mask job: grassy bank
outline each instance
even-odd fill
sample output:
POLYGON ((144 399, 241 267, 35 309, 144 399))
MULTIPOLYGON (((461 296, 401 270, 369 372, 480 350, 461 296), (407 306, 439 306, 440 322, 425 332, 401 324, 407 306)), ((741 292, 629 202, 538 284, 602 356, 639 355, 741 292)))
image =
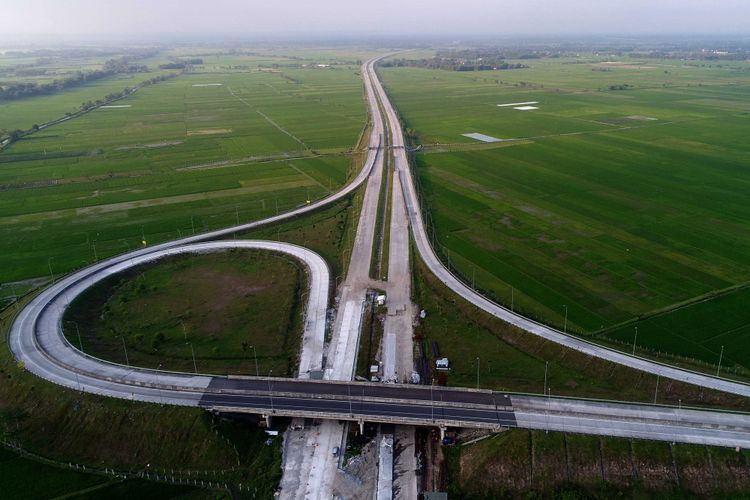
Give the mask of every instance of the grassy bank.
POLYGON ((477 387, 477 361, 479 365, 479 387, 540 394, 544 392, 545 364, 549 391, 554 395, 648 402, 654 402, 677 405, 718 406, 747 410, 747 399, 664 379, 658 382, 656 376, 581 354, 525 332, 479 310, 448 290, 416 259, 413 287, 414 300, 418 308, 426 311, 427 315, 415 329, 415 343, 420 344, 429 366, 434 367, 435 355, 432 343, 437 344, 438 357, 448 357, 452 365, 449 372, 434 372, 428 375, 435 378, 435 383, 457 386, 477 387))
POLYGON ((209 254, 180 256, 133 269, 93 287, 77 299, 65 317, 65 334, 73 345, 96 357, 134 366, 189 372, 256 375, 256 352, 259 372, 267 373, 271 370, 280 377, 294 375, 301 336, 304 305, 301 301, 301 292, 306 289, 304 265, 284 256, 264 252, 239 250, 209 254))
POLYGON ((520 430, 511 430, 471 445, 444 449, 447 456, 449 493, 452 498, 476 499, 485 498, 611 498, 616 497, 639 498, 742 498, 750 486, 750 479, 747 474, 747 452, 737 452, 732 449, 649 441, 520 430))
POLYGON ((158 499, 186 498, 193 499, 224 498, 224 494, 190 486, 176 486, 136 479, 125 480, 52 466, 22 457, 12 452, 0 448, 0 481, 3 485, 3 494, 9 498, 40 499, 67 497, 82 499, 106 498, 113 499, 137 498, 158 499))

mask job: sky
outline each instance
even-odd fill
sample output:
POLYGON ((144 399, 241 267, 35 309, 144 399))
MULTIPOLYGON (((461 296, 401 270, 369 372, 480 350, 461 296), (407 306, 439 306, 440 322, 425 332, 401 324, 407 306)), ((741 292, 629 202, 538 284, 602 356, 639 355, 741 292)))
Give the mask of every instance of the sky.
POLYGON ((114 36, 150 34, 237 34, 255 37, 279 35, 329 37, 360 35, 372 36, 469 35, 640 34, 750 34, 750 0, 367 0, 10 0, 0 0, 0 35, 109 35, 114 36))

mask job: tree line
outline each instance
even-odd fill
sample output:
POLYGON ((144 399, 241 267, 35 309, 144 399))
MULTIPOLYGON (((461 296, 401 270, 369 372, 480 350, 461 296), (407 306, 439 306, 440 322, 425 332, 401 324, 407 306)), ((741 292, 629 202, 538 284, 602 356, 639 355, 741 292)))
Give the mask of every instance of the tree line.
POLYGON ((192 65, 203 65, 203 58, 191 58, 189 59, 182 59, 159 65, 159 69, 185 69, 192 65))
POLYGON ((0 101, 12 100, 36 96, 53 94, 64 90, 83 85, 89 82, 124 73, 139 73, 148 72, 148 66, 133 63, 127 56, 115 59, 111 59, 105 62, 102 69, 83 72, 79 71, 67 78, 57 79, 47 83, 21 82, 0 86, 0 101))
POLYGON ((486 49, 467 49, 463 50, 445 50, 439 51, 431 58, 412 59, 400 58, 388 60, 379 64, 384 67, 420 67, 432 69, 459 71, 473 71, 506 70, 526 68, 530 67, 521 63, 510 63, 506 61, 506 55, 498 50, 486 49))
POLYGON ((0 150, 15 142, 23 137, 38 131, 42 128, 61 122, 80 115, 98 107, 123 98, 133 93, 142 87, 154 84, 179 76, 180 73, 168 73, 170 74, 159 75, 144 81, 134 87, 127 87, 120 91, 107 94, 104 98, 95 100, 89 100, 82 103, 76 111, 72 112, 66 112, 65 116, 41 125, 35 123, 30 129, 24 130, 19 129, 11 130, 6 130, 0 129, 0 150))

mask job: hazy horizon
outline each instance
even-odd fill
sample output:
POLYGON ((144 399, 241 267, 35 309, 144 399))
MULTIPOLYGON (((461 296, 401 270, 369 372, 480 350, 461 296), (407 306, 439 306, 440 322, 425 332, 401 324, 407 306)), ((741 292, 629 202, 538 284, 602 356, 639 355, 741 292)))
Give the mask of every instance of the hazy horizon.
POLYGON ((395 0, 382 0, 371 7, 363 7, 346 0, 323 0, 312 3, 301 0, 282 0, 272 5, 234 0, 215 0, 209 3, 195 0, 150 2, 146 0, 133 0, 127 3, 96 0, 70 0, 62 4, 54 0, 28 0, 23 3, 5 5, 0 20, 0 36, 7 38, 60 37, 78 36, 130 38, 140 36, 220 36, 312 38, 340 38, 384 36, 402 37, 468 35, 484 36, 619 35, 745 35, 750 33, 747 21, 750 5, 744 0, 716 0, 709 4, 702 0, 634 0, 618 3, 599 0, 533 0, 519 1, 465 0, 459 4, 440 0, 403 2, 395 0))

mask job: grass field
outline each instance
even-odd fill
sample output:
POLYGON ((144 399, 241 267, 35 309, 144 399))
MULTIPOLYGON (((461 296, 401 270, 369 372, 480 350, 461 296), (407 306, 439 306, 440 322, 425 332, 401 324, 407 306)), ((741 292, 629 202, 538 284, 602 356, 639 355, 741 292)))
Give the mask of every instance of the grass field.
POLYGON ((7 347, 7 333, 12 315, 10 309, 0 313, 0 378, 0 438, 20 444, 27 451, 64 464, 71 462, 97 468, 105 467, 132 472, 178 469, 192 472, 191 477, 206 480, 258 485, 259 491, 273 492, 280 475, 281 450, 279 441, 265 446, 267 436, 250 422, 231 422, 214 417, 198 409, 147 404, 96 396, 62 388, 40 379, 17 366, 7 347))
MULTIPOLYGON (((491 297, 519 311, 562 328, 567 314, 567 330, 589 334, 698 296, 750 281, 750 210, 744 193, 750 184, 748 145, 744 134, 750 124, 750 74, 743 63, 696 67, 674 61, 658 61, 634 67, 613 66, 609 72, 595 71, 598 61, 534 60, 528 70, 467 73, 409 68, 384 68, 379 70, 413 140, 427 147, 415 157, 429 222, 445 261, 491 297), (502 139, 524 139, 490 144, 473 142, 460 134, 478 132, 502 139), (539 110, 521 111, 496 104, 535 101, 539 110), (610 84, 632 84, 630 90, 608 90, 610 84)), ((740 298, 725 299, 723 304, 693 309, 706 315, 718 310, 736 320, 717 322, 710 331, 703 328, 713 317, 667 325, 655 323, 639 332, 639 345, 715 363, 722 345, 731 353, 727 363, 748 367, 750 349, 740 298)), ((617 333, 613 338, 632 341, 631 334, 617 333)))
MULTIPOLYGON (((450 371, 421 372, 426 381, 441 385, 468 387, 538 394, 544 393, 545 371, 547 375, 547 390, 553 395, 651 403, 655 400, 662 404, 719 407, 747 410, 746 398, 702 389, 696 386, 673 381, 659 383, 656 376, 584 355, 531 335, 481 311, 454 295, 439 282, 418 262, 415 267, 413 286, 413 296, 418 308, 426 310, 426 316, 414 329, 415 343, 429 366, 434 368, 436 357, 449 357, 450 371), (438 356, 433 352, 433 344, 437 344, 438 356)), ((415 366, 420 367, 422 356, 415 356, 415 366)))
POLYGON ((188 372, 256 375, 254 352, 257 352, 258 370, 266 375, 271 369, 276 376, 294 376, 301 336, 304 305, 300 301, 300 293, 307 287, 302 265, 284 256, 252 251, 231 251, 197 256, 181 256, 131 270, 87 291, 66 314, 65 333, 71 343, 91 355, 123 364, 128 362, 136 366, 188 372), (126 359, 123 341, 127 349, 126 359))
POLYGON ((7 498, 40 499, 67 497, 80 499, 109 498, 126 498, 169 499, 176 498, 187 499, 214 498, 221 497, 220 493, 184 486, 177 486, 140 480, 129 480, 113 479, 106 476, 90 474, 43 464, 20 456, 0 448, 0 482, 3 486, 3 493, 7 498))
POLYGON ((48 274, 65 272, 94 260, 140 245, 143 238, 150 243, 272 215, 325 195, 343 184, 354 162, 352 150, 363 127, 365 114, 361 81, 356 64, 341 64, 327 68, 303 68, 298 60, 295 67, 277 69, 260 67, 265 59, 246 58, 241 70, 213 67, 144 88, 115 105, 128 107, 103 108, 24 138, 0 154, 0 184, 4 189, 0 207, 0 282, 17 281, 48 274))
POLYGON ((511 430, 470 445, 444 449, 447 456, 449 493, 454 498, 476 499, 483 498, 688 498, 694 497, 741 498, 750 486, 746 472, 748 452, 737 452, 732 449, 636 440, 522 430, 511 430))

